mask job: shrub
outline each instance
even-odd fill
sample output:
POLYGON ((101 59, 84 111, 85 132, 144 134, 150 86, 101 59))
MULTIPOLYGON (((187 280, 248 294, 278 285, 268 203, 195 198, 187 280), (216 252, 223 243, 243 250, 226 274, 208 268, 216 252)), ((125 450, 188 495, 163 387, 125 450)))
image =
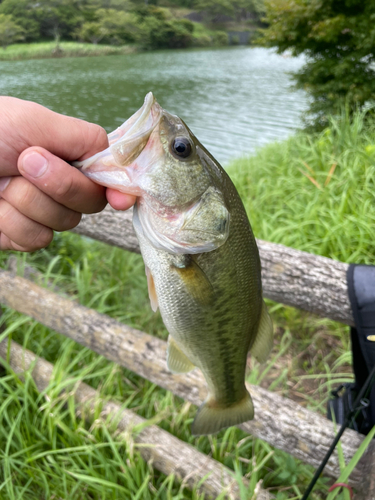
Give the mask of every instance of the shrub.
POLYGON ((190 25, 185 22, 185 20, 176 20, 166 21, 159 18, 148 16, 143 21, 141 29, 141 36, 140 43, 146 48, 150 49, 173 48, 185 48, 191 46, 193 42, 193 38, 190 25))
POLYGON ((213 34, 212 39, 214 45, 221 46, 228 45, 229 43, 229 38, 227 33, 223 31, 218 31, 213 34))
POLYGON ((13 20, 12 16, 4 14, 0 14, 0 45, 5 49, 9 45, 23 38, 23 34, 24 30, 13 20))
POLYGON ((204 34, 204 35, 195 36, 193 42, 194 46, 199 47, 205 47, 210 46, 212 42, 211 38, 207 35, 204 34))

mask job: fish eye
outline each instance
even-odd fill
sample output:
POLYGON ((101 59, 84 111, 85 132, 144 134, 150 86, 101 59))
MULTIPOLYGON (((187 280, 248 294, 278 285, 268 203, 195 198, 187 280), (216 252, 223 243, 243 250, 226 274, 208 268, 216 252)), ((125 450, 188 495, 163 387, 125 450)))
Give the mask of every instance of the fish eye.
POLYGON ((172 152, 179 157, 183 158, 187 158, 190 155, 192 151, 192 147, 191 143, 189 139, 185 137, 178 137, 174 139, 172 146, 172 152))

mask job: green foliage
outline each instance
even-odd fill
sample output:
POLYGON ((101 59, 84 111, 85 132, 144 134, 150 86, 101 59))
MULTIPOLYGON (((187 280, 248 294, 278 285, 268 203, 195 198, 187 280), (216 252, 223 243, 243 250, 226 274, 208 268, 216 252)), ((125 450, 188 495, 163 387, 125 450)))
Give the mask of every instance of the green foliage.
POLYGON ((234 10, 233 2, 230 0, 196 0, 195 7, 198 11, 205 12, 210 22, 216 22, 220 16, 233 16, 235 11, 234 10))
MULTIPOLYGON (((89 42, 95 45, 102 44, 120 45, 127 43, 138 43, 142 48, 151 49, 182 48, 193 46, 228 45, 228 37, 224 31, 212 31, 200 23, 193 23, 188 19, 179 17, 189 12, 188 7, 192 7, 192 0, 147 0, 84 0, 41 0, 37 2, 33 0, 3 0, 0 4, 0 14, 11 15, 16 23, 23 29, 22 33, 26 41, 54 39, 57 47, 55 55, 62 55, 60 44, 60 40, 76 39, 82 42, 89 42), (166 7, 159 6, 162 2, 166 7)), ((257 15, 258 4, 264 0, 222 0, 218 3, 211 0, 200 0, 195 7, 204 9, 211 20, 224 13, 240 19, 247 19, 248 15, 257 15)))
POLYGON ((115 44, 120 44, 132 42, 136 40, 139 30, 139 28, 135 14, 121 10, 118 11, 114 9, 99 9, 96 13, 98 20, 99 30, 103 35, 104 41, 105 41, 115 44))
POLYGON ((12 16, 4 14, 0 14, 0 45, 5 49, 9 45, 23 38, 23 30, 21 26, 14 22, 12 16))
POLYGON ((79 0, 39 0, 36 6, 36 10, 40 24, 40 34, 42 38, 53 37, 57 43, 62 37, 69 38, 80 23, 82 19, 80 13, 80 4, 79 0))
POLYGON ((75 31, 75 35, 79 40, 96 44, 102 40, 106 34, 102 27, 101 23, 96 21, 86 21, 75 31))
POLYGON ((142 22, 140 26, 140 32, 139 41, 142 46, 147 49, 178 48, 185 48, 191 46, 193 42, 193 36, 194 24, 190 21, 186 19, 172 19, 166 9, 158 8, 154 8, 148 9, 149 15, 142 14, 142 22))
POLYGON ((212 40, 213 44, 219 46, 223 46, 228 45, 229 42, 229 38, 227 33, 223 31, 217 31, 213 33, 212 40))
POLYGON ((195 0, 166 0, 169 6, 173 6, 186 8, 190 9, 194 8, 195 0))
POLYGON ((40 24, 36 10, 30 0, 4 0, 0 5, 0 14, 4 14, 11 15, 14 21, 23 29, 24 39, 27 41, 37 40, 40 36, 40 24))
POLYGON ((53 37, 57 42, 61 38, 70 39, 75 38, 96 43, 102 40, 117 44, 134 41, 136 29, 136 16, 130 12, 134 5, 129 0, 87 0, 83 3, 79 0, 42 0, 35 2, 28 0, 5 0, 0 5, 0 13, 11 15, 24 30, 26 40, 44 39, 53 37))
POLYGON ((220 21, 223 16, 228 16, 239 22, 252 18, 254 21, 258 21, 260 16, 264 9, 264 5, 263 0, 196 0, 194 6, 197 10, 205 14, 206 17, 209 22, 214 23, 220 21))
POLYGON ((357 111, 350 120, 348 112, 342 111, 341 117, 329 120, 329 127, 319 134, 311 135, 300 133, 286 141, 266 146, 253 157, 236 161, 228 170, 233 177, 244 202, 257 237, 346 262, 374 263, 375 247, 375 122, 371 117, 357 111))
POLYGON ((232 0, 234 11, 235 18, 237 22, 240 22, 247 19, 252 18, 254 22, 259 22, 260 18, 264 11, 264 0, 232 0))
POLYGON ((211 38, 209 35, 204 34, 195 36, 194 35, 193 44, 196 47, 206 47, 211 46, 212 42, 211 38))
POLYGON ((294 55, 305 53, 308 57, 308 61, 300 72, 295 74, 296 85, 310 93, 313 99, 310 110, 314 115, 316 124, 326 125, 329 113, 337 113, 345 100, 352 113, 357 107, 362 108, 372 101, 375 93, 375 2, 371 0, 302 0, 265 0, 266 14, 264 20, 270 25, 263 32, 262 44, 277 47, 279 53, 290 49, 294 55))

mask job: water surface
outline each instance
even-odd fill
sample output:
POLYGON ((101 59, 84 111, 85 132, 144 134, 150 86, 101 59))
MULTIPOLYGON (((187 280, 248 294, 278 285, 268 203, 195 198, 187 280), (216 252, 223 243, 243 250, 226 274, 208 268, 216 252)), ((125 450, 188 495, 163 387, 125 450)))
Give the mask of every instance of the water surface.
POLYGON ((182 117, 199 139, 220 162, 225 163, 232 157, 253 152, 256 147, 273 140, 286 138, 300 125, 301 113, 307 108, 307 98, 303 91, 290 91, 291 81, 289 72, 298 70, 304 62, 303 58, 285 58, 268 49, 247 47, 217 49, 161 51, 115 56, 0 62, 0 95, 9 95, 38 102, 58 112, 75 116, 100 124, 109 132, 118 126, 142 105, 145 93, 152 90, 162 107, 182 117))

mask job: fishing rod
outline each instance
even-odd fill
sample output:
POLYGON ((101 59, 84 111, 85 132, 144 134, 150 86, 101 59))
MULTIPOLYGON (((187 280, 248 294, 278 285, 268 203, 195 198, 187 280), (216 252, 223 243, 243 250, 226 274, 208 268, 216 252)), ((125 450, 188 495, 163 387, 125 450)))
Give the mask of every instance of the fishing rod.
POLYGON ((337 444, 352 419, 356 419, 360 411, 367 407, 369 403, 365 398, 369 393, 375 381, 375 364, 374 366, 358 394, 353 405, 352 409, 348 412, 342 425, 320 465, 316 471, 310 483, 301 500, 307 500, 315 485, 319 477, 323 471, 337 444))

